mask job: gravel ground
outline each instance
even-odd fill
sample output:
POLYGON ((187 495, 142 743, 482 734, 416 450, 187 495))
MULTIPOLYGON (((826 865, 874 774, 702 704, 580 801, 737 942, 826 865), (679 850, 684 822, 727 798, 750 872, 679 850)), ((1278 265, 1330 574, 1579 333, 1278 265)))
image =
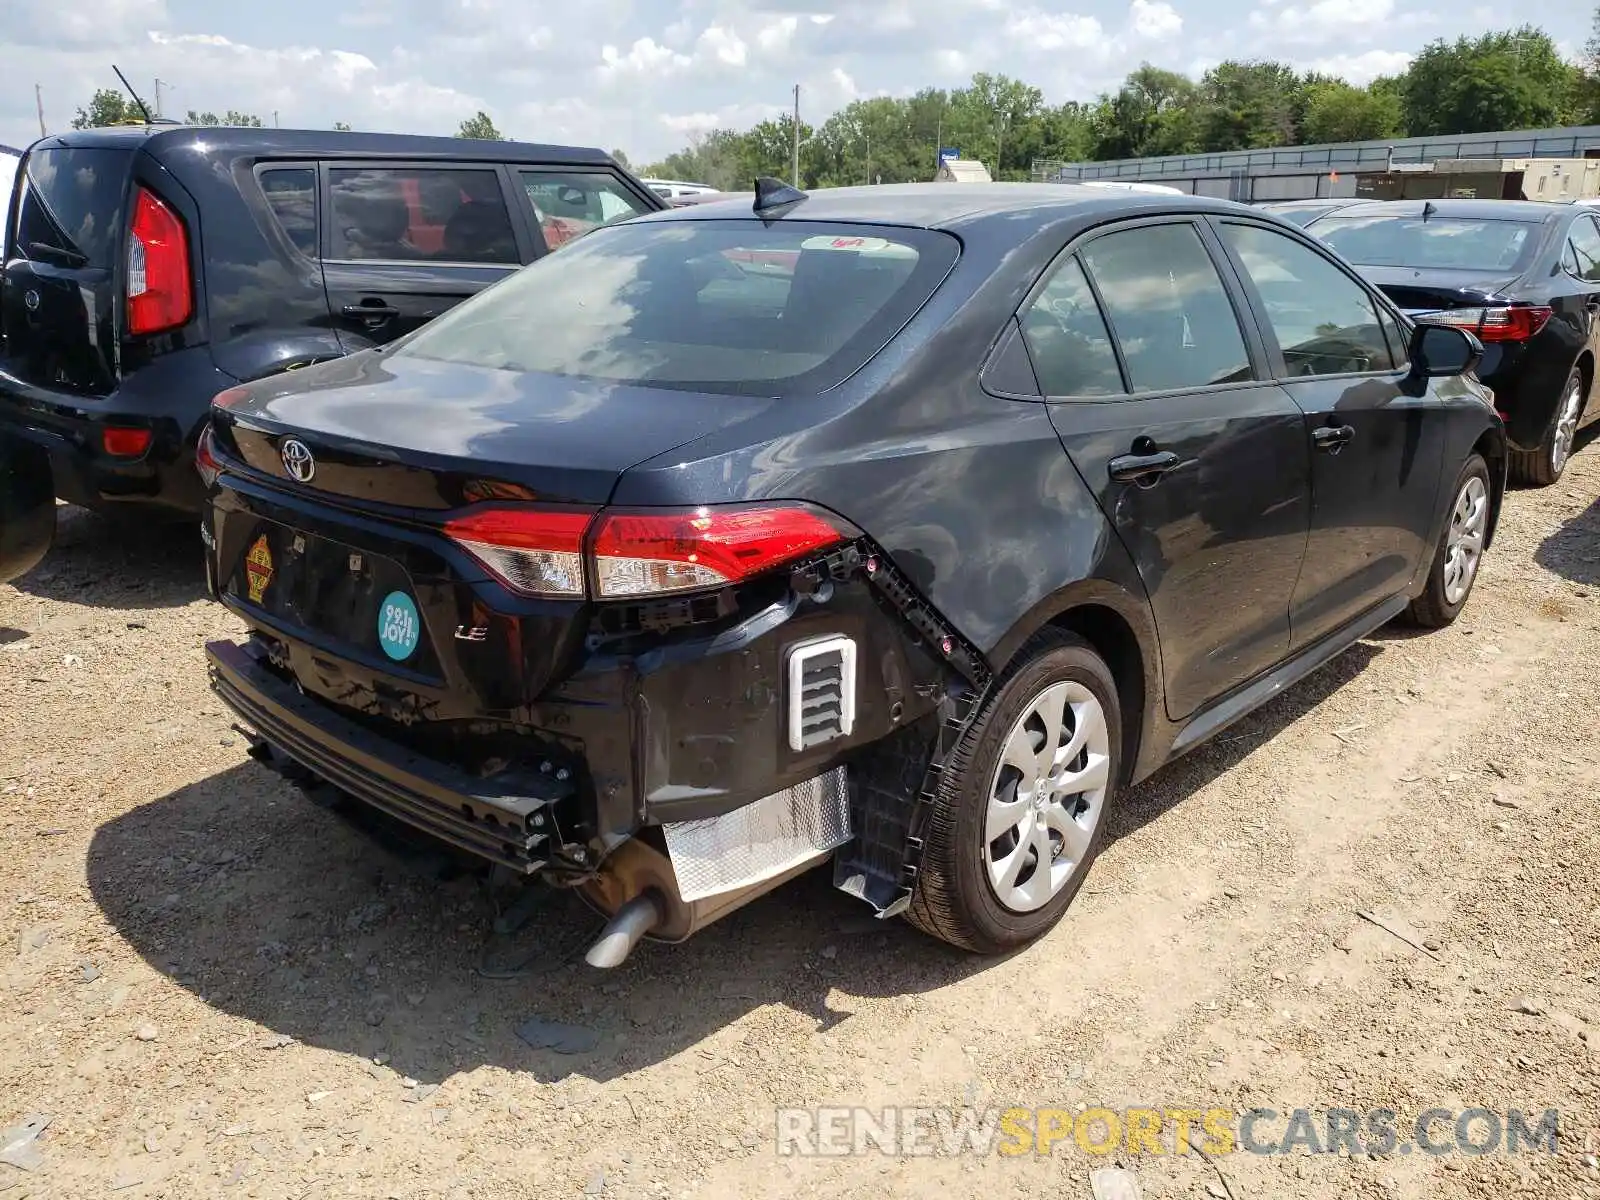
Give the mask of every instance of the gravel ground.
POLYGON ((814 876, 797 881, 677 948, 647 947, 609 976, 571 961, 589 919, 554 901, 518 935, 491 932, 505 897, 385 830, 313 804, 254 765, 205 683, 200 644, 236 625, 206 600, 193 530, 130 532, 73 510, 47 563, 0 594, 0 909, 0 1127, 48 1115, 30 1171, 0 1164, 0 1197, 385 1197, 1090 1195, 1089 1170, 1120 1162, 1150 1197, 1592 1197, 1600 1195, 1598 1060, 1600 738, 1600 447, 1580 455, 1558 487, 1514 493, 1469 609, 1455 628, 1426 636, 1383 630, 1207 747, 1122 798, 1109 846, 1067 920, 1039 944, 1002 962, 973 961, 867 911, 814 876), (1428 1107, 1561 1110, 1559 1154, 1086 1155, 1069 1139, 1049 1155, 778 1157, 774 1106, 839 1105, 1393 1108, 1406 1120, 1428 1107), (534 1016, 582 1025, 598 1042, 567 1056, 525 1045, 515 1030, 534 1016))

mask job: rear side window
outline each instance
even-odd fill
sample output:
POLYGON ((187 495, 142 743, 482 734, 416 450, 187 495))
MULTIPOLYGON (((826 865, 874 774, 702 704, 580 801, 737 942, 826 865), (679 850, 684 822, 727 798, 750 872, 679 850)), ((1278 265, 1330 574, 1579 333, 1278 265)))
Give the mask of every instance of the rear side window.
POLYGON ((14 249, 29 258, 104 269, 112 268, 125 220, 125 202, 133 150, 88 148, 51 148, 30 152, 23 167, 25 181, 14 232, 14 249))
POLYGON ((393 354, 505 369, 713 392, 754 393, 812 391, 839 381, 875 355, 928 298, 957 259, 960 245, 949 235, 921 229, 865 227, 787 220, 768 226, 757 220, 651 220, 599 229, 458 306, 399 343, 393 354))
POLYGON ((312 258, 318 257, 318 242, 316 188, 316 174, 312 168, 272 168, 259 172, 260 184, 279 225, 300 252, 312 258))
POLYGON ((633 195, 613 175, 585 172, 523 171, 520 176, 547 247, 553 250, 598 227, 635 216, 647 210, 643 202, 633 195))
POLYGON ((1289 378, 1392 370, 1397 365, 1379 322, 1377 309, 1368 293, 1352 278, 1324 257, 1281 233, 1257 227, 1223 223, 1221 234, 1236 254, 1260 295, 1265 314, 1278 342, 1289 378))
POLYGON ((493 169, 409 167, 362 169, 336 167, 330 170, 332 247, 335 260, 419 261, 502 264, 517 264, 520 260, 513 227, 497 173, 493 169))
POLYGON ((1174 390, 1250 380, 1252 375, 1245 343, 1231 302, 1209 254, 1194 227, 1185 223, 1142 227, 1108 234, 1094 240, 1079 253, 1103 300, 1134 391, 1174 390))
POLYGON ((1600 282, 1600 233, 1592 217, 1582 215, 1574 223, 1568 240, 1576 267, 1575 274, 1589 282, 1600 282))
POLYGON ((1092 396, 1124 393, 1122 377, 1104 320, 1078 260, 1070 257, 1057 271, 1023 317, 1022 329, 1041 389, 1048 396, 1092 396))

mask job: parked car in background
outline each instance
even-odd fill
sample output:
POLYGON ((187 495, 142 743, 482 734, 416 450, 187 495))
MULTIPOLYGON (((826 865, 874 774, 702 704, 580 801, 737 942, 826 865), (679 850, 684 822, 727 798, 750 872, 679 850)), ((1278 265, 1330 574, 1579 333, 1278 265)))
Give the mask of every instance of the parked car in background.
POLYGON ((250 628, 246 639, 208 644, 214 688, 250 729, 261 761, 316 778, 512 871, 579 888, 612 919, 589 961, 615 966, 642 934, 673 941, 831 855, 838 887, 959 946, 996 953, 1034 939, 1058 920, 1083 882, 1121 790, 1216 733, 1393 617, 1441 627, 1462 611, 1493 533, 1504 480, 1504 431, 1472 369, 1482 348, 1467 331, 1411 324, 1330 250, 1291 226, 1226 201, 1043 184, 916 184, 800 193, 768 180, 751 207, 712 203, 604 228, 391 346, 236 388, 219 397, 200 458, 215 486, 204 526, 210 591, 250 628))
POLYGON ((0 583, 6 583, 28 572, 44 557, 53 542, 56 504, 47 452, 34 443, 15 436, 0 433, 0 583))
POLYGON ((1181 195, 1185 194, 1182 189, 1168 185, 1142 182, 1106 180, 1081 181, 1080 186, 1098 189, 1152 194, 1181 195))
POLYGON ((747 204, 753 201, 754 192, 732 192, 709 191, 705 192, 688 193, 674 197, 666 202, 670 208, 687 207, 730 200, 741 201, 747 204))
POLYGON ((669 201, 692 196, 717 193, 718 189, 705 184, 673 180, 651 179, 640 180, 644 185, 661 198, 669 201))
POLYGON ((387 343, 591 228, 663 207, 663 202, 599 150, 469 140, 318 131, 141 126, 87 130, 45 138, 30 147, 9 198, 4 276, 0 280, 0 426, 49 450, 57 496, 99 510, 194 514, 203 496, 192 453, 212 396, 234 384, 387 343))
POLYGON ((1521 484, 1548 485, 1561 477, 1574 446, 1578 430, 1600 412, 1589 405, 1600 346, 1600 226, 1592 209, 1568 203, 1442 199, 1426 201, 1384 201, 1344 207, 1311 223, 1307 229, 1347 258, 1415 319, 1467 328, 1486 345, 1478 373, 1493 391, 1512 445, 1510 476, 1521 484))
POLYGON ((1270 201, 1257 203, 1254 207, 1259 211, 1268 212, 1294 224, 1303 227, 1324 216, 1362 202, 1352 198, 1319 198, 1282 201, 1270 201))

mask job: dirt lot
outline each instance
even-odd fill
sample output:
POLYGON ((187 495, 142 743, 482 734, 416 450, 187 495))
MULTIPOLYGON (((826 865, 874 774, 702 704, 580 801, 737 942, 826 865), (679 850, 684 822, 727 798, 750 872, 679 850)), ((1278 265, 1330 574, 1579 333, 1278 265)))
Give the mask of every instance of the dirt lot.
POLYGON ((0 1127, 49 1114, 33 1171, 0 1165, 0 1197, 364 1197, 1089 1195, 1091 1160, 1068 1139, 1049 1156, 778 1158, 773 1108, 824 1104, 1397 1109, 1405 1121, 1427 1107, 1561 1110, 1560 1154, 1125 1156, 1147 1197, 1597 1197, 1600 1007, 1599 829, 1600 446, 1552 490, 1514 493, 1469 611, 1454 629, 1422 638, 1387 630, 1120 802, 1111 843, 1067 921, 1039 945, 1004 962, 976 962, 891 924, 812 877, 785 888, 679 948, 647 947, 611 976, 572 962, 573 915, 558 903, 517 936, 492 934, 497 896, 414 847, 375 838, 258 770, 205 685, 200 644, 234 623, 203 599, 198 541, 191 530, 131 536, 83 513, 67 513, 59 547, 35 574, 0 592, 0 909, 0 1127), (516 1028, 534 1016, 581 1024, 600 1038, 591 1052, 563 1056, 519 1041, 516 1028), (1415 947, 1356 913, 1363 909, 1422 945, 1415 947))

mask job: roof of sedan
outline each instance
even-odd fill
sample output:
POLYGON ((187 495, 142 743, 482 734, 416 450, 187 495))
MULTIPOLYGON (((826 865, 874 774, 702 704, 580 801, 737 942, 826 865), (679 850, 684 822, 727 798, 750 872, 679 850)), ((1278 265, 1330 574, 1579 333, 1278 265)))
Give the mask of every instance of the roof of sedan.
MULTIPOLYGON (((821 220, 950 229, 1032 213, 1042 218, 1071 213, 1108 214, 1140 211, 1241 211, 1244 207, 1227 201, 1191 196, 1117 191, 1062 184, 986 183, 916 183, 819 189, 777 215, 776 219, 821 220)), ((753 215, 749 198, 701 204, 642 219, 710 220, 748 218, 753 215)))
POLYGON ((1446 217, 1543 222, 1573 211, 1572 203, 1554 203, 1524 200, 1443 198, 1430 200, 1381 200, 1365 201, 1339 209, 1337 216, 1340 220, 1376 216, 1420 217, 1428 205, 1434 214, 1446 217))

